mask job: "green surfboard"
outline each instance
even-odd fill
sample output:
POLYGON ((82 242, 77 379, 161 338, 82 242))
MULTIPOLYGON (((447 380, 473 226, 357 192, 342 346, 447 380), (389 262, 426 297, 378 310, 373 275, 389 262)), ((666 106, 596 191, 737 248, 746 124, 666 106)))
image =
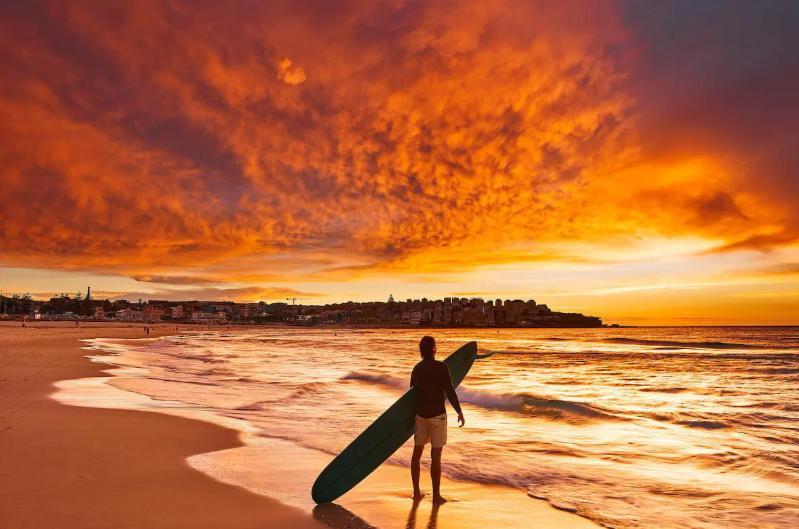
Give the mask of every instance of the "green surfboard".
MULTIPOLYGON (((337 456, 332 460, 316 479, 311 492, 313 500, 317 503, 332 502, 351 489, 377 468, 413 435, 415 418, 416 390, 412 387, 357 437, 337 456)), ((477 355, 477 343, 473 341, 464 345, 444 360, 451 373, 453 384, 456 388, 468 373, 475 359, 487 357, 491 354, 477 355)))

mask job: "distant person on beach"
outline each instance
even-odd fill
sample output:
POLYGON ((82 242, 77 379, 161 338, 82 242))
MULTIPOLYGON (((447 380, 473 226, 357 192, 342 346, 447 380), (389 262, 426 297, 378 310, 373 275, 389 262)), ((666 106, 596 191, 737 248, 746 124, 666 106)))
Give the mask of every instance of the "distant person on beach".
POLYGON ((466 423, 454 388, 449 370, 446 364, 435 359, 436 343, 432 336, 424 336, 419 344, 422 359, 412 370, 410 385, 416 388, 417 395, 414 440, 414 447, 411 465, 411 472, 415 501, 423 497, 419 486, 421 458, 426 444, 431 443, 431 462, 430 471, 433 490, 433 502, 438 505, 448 501, 440 495, 441 466, 442 450, 447 441, 447 418, 444 399, 448 399, 458 416, 458 421, 461 427, 466 423))

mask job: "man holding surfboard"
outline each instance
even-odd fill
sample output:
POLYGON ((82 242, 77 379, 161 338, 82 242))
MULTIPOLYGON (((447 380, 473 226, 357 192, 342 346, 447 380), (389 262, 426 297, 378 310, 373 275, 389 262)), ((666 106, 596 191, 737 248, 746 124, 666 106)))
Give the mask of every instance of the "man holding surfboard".
POLYGON ((444 413, 444 399, 447 395, 457 411, 462 426, 464 421, 453 387, 457 387, 463 380, 471 368, 475 360, 487 358, 494 353, 478 354, 477 342, 472 341, 465 344, 452 353, 442 362, 435 362, 435 339, 426 336, 419 345, 424 359, 414 370, 411 388, 384 412, 345 448, 323 469, 312 486, 311 495, 317 504, 332 502, 350 490, 377 468, 408 440, 414 433, 418 436, 414 453, 415 467, 412 471, 416 499, 422 495, 418 486, 419 464, 425 442, 431 442, 433 446, 433 464, 431 468, 434 490, 434 500, 440 503, 444 502, 439 490, 441 466, 441 451, 446 439, 446 423, 441 427, 441 423, 427 424, 428 430, 417 429, 417 416, 422 419, 432 419, 444 413), (439 364, 444 364, 445 371, 439 364))
POLYGON ((411 465, 411 472, 415 501, 423 497, 419 486, 421 458, 426 444, 431 443, 431 462, 430 471, 433 490, 433 503, 440 504, 448 501, 440 495, 441 461, 442 451, 447 439, 447 418, 444 399, 448 400, 457 413, 460 428, 464 425, 465 421, 447 363, 435 360, 436 342, 432 336, 424 336, 419 343, 420 352, 422 359, 414 368, 411 375, 410 387, 416 388, 417 395, 414 434, 414 447, 411 465))

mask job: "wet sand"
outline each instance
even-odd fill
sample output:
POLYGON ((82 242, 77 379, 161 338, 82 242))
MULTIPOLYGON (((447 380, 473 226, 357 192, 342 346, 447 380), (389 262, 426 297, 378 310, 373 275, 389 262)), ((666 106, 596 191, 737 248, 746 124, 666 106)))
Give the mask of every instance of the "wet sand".
MULTIPOLYGON (((330 456, 280 440, 262 441, 255 446, 243 444, 239 431, 194 419, 194 414, 172 410, 168 414, 94 407, 104 391, 121 392, 100 382, 107 367, 87 360, 80 339, 97 337, 144 338, 143 328, 91 323, 77 328, 64 324, 36 324, 23 329, 17 324, 0 324, 0 396, 4 405, 0 414, 0 527, 50 527, 56 521, 65 528, 277 527, 394 528, 535 527, 587 529, 599 527, 582 518, 526 496, 514 488, 443 479, 442 490, 453 501, 435 509, 428 498, 416 504, 410 500, 408 469, 386 464, 336 504, 314 507, 306 495, 314 478, 330 456), (87 388, 88 402, 65 405, 51 398, 57 381, 79 379, 66 385, 87 388)), ((174 326, 154 326, 150 337, 174 333, 174 326)), ((422 487, 429 490, 429 477, 423 468, 422 487)))

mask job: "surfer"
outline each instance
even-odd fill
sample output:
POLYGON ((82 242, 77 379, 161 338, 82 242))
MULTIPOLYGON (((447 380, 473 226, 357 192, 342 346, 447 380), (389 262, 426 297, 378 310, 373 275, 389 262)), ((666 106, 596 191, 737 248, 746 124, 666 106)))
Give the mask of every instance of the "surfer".
POLYGON ((427 443, 431 443, 431 462, 430 471, 433 490, 433 504, 441 504, 448 501, 440 495, 441 461, 442 451, 447 439, 447 418, 445 406, 446 397, 458 415, 459 427, 463 426, 465 421, 457 395, 454 389, 449 369, 445 363, 435 360, 436 342, 432 336, 424 336, 419 344, 422 359, 412 370, 410 385, 416 388, 417 393, 414 438, 414 447, 411 465, 411 472, 415 501, 423 497, 419 486, 420 472, 420 461, 427 443))

